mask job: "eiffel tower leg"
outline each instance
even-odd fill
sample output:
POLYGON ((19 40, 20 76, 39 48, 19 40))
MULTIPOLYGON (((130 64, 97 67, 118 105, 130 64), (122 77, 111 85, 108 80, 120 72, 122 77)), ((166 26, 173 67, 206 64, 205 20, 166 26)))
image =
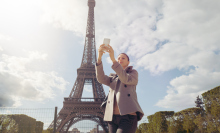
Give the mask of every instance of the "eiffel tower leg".
POLYGON ((57 131, 60 132, 66 131, 67 128, 68 130, 71 125, 70 123, 73 123, 69 121, 72 120, 73 122, 73 118, 74 119, 76 115, 74 113, 72 116, 72 112, 73 111, 69 112, 68 116, 64 119, 62 121, 58 127, 57 131))
POLYGON ((84 77, 82 78, 77 77, 77 79, 74 85, 69 97, 80 98, 82 95, 82 90, 81 89, 84 85, 84 77))
POLYGON ((66 130, 67 132, 73 123, 73 119, 75 118, 72 118, 67 126, 67 130, 66 130))
POLYGON ((75 90, 77 85, 79 82, 79 78, 77 77, 72 89, 70 94, 69 97, 74 97, 72 96, 75 90))
POLYGON ((97 98, 105 98, 106 95, 105 94, 102 84, 99 83, 96 78, 93 78, 94 86, 95 90, 96 88, 97 94, 97 98))
POLYGON ((67 122, 66 123, 62 128, 60 131, 57 132, 68 133, 69 128, 72 126, 73 120, 75 118, 73 118, 67 122))
POLYGON ((108 131, 108 123, 102 120, 104 119, 100 118, 99 119, 99 120, 101 124, 100 126, 102 126, 103 130, 107 133, 108 131))

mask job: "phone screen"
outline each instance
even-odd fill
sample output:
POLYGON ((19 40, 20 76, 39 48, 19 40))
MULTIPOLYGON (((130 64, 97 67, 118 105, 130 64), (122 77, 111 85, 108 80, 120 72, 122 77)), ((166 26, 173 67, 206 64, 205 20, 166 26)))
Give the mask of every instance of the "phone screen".
POLYGON ((107 45, 110 44, 110 39, 106 38, 104 38, 103 44, 107 45))

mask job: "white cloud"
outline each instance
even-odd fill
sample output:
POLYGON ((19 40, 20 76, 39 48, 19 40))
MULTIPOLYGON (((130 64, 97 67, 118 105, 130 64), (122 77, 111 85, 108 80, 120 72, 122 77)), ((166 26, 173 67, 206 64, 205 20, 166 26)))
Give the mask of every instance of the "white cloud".
POLYGON ((30 66, 35 62, 38 60, 46 60, 47 55, 39 52, 34 51, 36 52, 29 52, 29 53, 28 57, 19 57, 11 56, 3 54, 0 58, 1 58, 0 65, 0 92, 1 90, 0 99, 0 106, 18 106, 22 105, 21 100, 29 100, 42 101, 48 98, 53 98, 56 94, 55 95, 55 90, 59 90, 63 91, 68 83, 61 77, 59 77, 57 73, 53 72, 44 72, 33 70, 32 70, 30 66))
POLYGON ((81 36, 85 34, 86 24, 87 23, 85 20, 87 17, 87 10, 88 6, 87 5, 87 1, 69 0, 64 1, 60 0, 46 0, 44 1, 43 2, 43 9, 45 13, 42 18, 42 22, 45 23, 50 23, 54 26, 58 28, 62 28, 66 30, 70 30, 75 32, 77 36, 78 35, 81 36))
POLYGON ((92 88, 90 87, 85 86, 84 89, 86 92, 92 92, 92 88))
POLYGON ((2 58, 3 62, 1 63, 6 63, 7 65, 7 69, 8 67, 9 71, 21 71, 23 72, 26 68, 27 70, 26 65, 34 61, 35 60, 45 60, 47 56, 47 54, 43 54, 35 51, 36 52, 29 52, 29 56, 28 58, 22 57, 11 56, 3 54, 2 53, 2 58))
MULTIPOLYGON (((135 1, 125 1, 127 0, 115 1, 108 0, 106 1, 96 1, 95 12, 96 42, 98 47, 103 41, 103 38, 107 37, 111 38, 111 44, 115 50, 117 54, 128 50, 128 53, 134 56, 140 57, 146 53, 146 52, 150 52, 155 50, 158 41, 154 35, 152 29, 154 29, 158 18, 158 13, 159 8, 162 4, 160 0, 154 1, 150 0, 147 2, 143 0, 137 2, 135 1)), ((43 8, 45 13, 43 18, 43 22, 52 23, 55 27, 62 28, 66 30, 70 30, 74 32, 78 35, 85 35, 86 31, 86 25, 87 21, 88 11, 87 1, 67 0, 68 1, 54 0, 48 0, 44 2, 43 8)))
POLYGON ((160 47, 160 49, 155 52, 151 54, 147 54, 137 61, 137 65, 145 68, 146 69, 150 70, 152 73, 157 74, 162 72, 171 70, 177 68, 182 69, 190 66, 189 62, 186 60, 190 60, 190 56, 197 53, 198 51, 198 50, 192 47, 190 47, 184 44, 176 43, 168 43, 160 47))
POLYGON ((104 37, 108 37, 112 39, 110 44, 115 49, 116 55, 122 52, 127 52, 131 56, 139 58, 146 53, 154 51, 158 42, 156 38, 153 33, 158 15, 156 11, 151 9, 156 9, 160 7, 161 3, 157 1, 151 1, 147 2, 142 0, 137 2, 135 1, 129 1, 122 0, 124 1, 120 1, 114 2, 110 1, 100 2, 99 5, 97 4, 96 16, 104 16, 96 18, 96 35, 99 35, 96 38, 98 45, 102 43, 104 37), (104 6, 107 4, 108 2, 108 6, 104 6))
MULTIPOLYGON (((14 0, 1 0, 0 3, 0 8, 1 24, 0 22, 1 31, 3 35, 0 34, 0 39, 9 40, 17 38, 19 35, 23 35, 28 31, 30 35, 30 31, 36 28, 39 28, 34 24, 38 22, 38 19, 35 18, 41 13, 38 6, 41 0, 22 0, 18 1, 14 0), (9 31, 14 31, 12 32, 7 32, 9 31), (17 34, 16 35, 16 36, 13 35, 17 34)), ((26 37, 28 36, 27 34, 26 37)))
POLYGON ((179 69, 186 73, 186 75, 183 75, 172 80, 171 81, 167 91, 167 95, 162 99, 158 101, 157 106, 168 108, 183 109, 187 107, 195 106, 194 102, 197 96, 208 90, 220 85, 219 83, 220 75, 220 64, 219 62, 220 56, 219 52, 220 48, 220 40, 218 36, 220 35, 220 29, 215 27, 219 26, 220 17, 216 16, 219 9, 220 1, 214 1, 210 2, 204 1, 165 1, 163 9, 162 8, 163 18, 157 24, 157 29, 155 32, 160 40, 168 40, 169 42, 162 46, 155 52, 151 54, 146 55, 138 61, 138 65, 143 67, 149 70, 153 73, 160 73, 174 69, 179 69))
MULTIPOLYGON (((107 57, 106 60, 107 63, 112 64, 111 58, 109 57, 107 57)), ((107 54, 108 54, 108 53, 107 52, 107 54)))
POLYGON ((218 22, 220 21, 220 17, 217 15, 219 11, 219 8, 220 2, 216 0, 216 1, 209 2, 204 0, 200 1, 165 1, 164 4, 162 11, 163 13, 163 19, 160 20, 157 24, 157 32, 159 36, 163 39, 169 39, 169 41, 176 42, 184 42, 197 48, 204 50, 208 49, 213 50, 220 49, 219 38, 220 31, 218 27, 218 22))
POLYGON ((86 84, 88 85, 84 84, 83 93, 82 94, 82 98, 94 98, 93 93, 92 85, 90 85, 86 84))
POLYGON ((217 86, 219 86, 220 72, 210 72, 206 70, 199 68, 198 67, 195 71, 188 75, 183 75, 174 79, 170 82, 170 86, 168 87, 167 94, 164 98, 159 100, 156 105, 161 107, 168 108, 174 108, 178 110, 184 109, 188 107, 194 107, 195 105, 194 101, 195 101, 197 96, 200 95, 208 90, 212 89, 217 86))
POLYGON ((13 39, 12 38, 8 36, 2 35, 4 34, 0 34, 0 41, 3 40, 9 41, 13 39))

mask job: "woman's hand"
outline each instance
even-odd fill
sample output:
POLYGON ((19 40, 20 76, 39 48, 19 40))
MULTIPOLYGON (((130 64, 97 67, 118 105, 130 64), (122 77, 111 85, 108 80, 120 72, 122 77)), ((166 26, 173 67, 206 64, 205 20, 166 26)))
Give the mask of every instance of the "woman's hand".
POLYGON ((111 60, 112 60, 113 63, 117 62, 116 61, 114 55, 114 51, 112 47, 108 44, 108 47, 106 47, 106 52, 108 52, 111 60))
POLYGON ((101 59, 103 55, 105 52, 104 51, 106 48, 105 44, 104 44, 100 45, 100 46, 98 50, 98 61, 97 62, 98 64, 101 63, 101 59))
POLYGON ((104 51, 106 47, 105 44, 103 44, 101 45, 100 46, 98 50, 98 56, 99 54, 98 58, 99 56, 102 57, 102 56, 105 52, 104 51))

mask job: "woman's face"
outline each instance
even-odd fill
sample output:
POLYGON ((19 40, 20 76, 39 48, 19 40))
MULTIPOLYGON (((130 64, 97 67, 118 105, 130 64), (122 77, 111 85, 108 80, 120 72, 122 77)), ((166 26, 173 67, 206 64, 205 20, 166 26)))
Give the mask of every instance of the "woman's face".
POLYGON ((117 60, 121 66, 125 69, 129 64, 129 62, 127 56, 123 54, 120 54, 117 59, 117 60))

